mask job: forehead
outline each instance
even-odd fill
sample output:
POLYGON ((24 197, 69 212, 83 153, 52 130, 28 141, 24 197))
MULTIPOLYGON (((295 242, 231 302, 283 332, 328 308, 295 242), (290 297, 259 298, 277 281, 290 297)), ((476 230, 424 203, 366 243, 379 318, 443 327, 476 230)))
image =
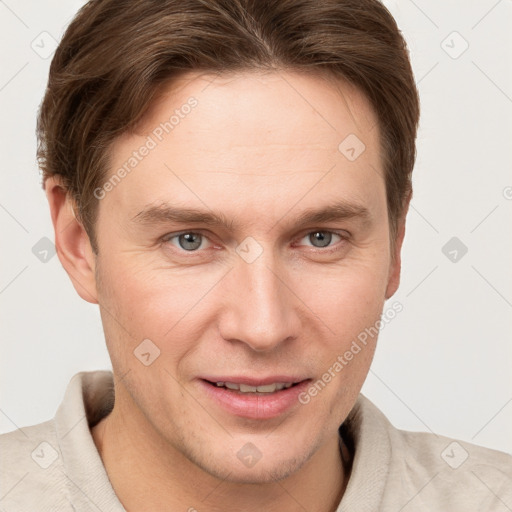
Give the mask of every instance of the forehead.
POLYGON ((383 189, 378 123, 376 117, 368 101, 360 91, 346 82, 327 80, 321 77, 291 71, 269 72, 264 73, 252 71, 219 75, 203 73, 188 73, 163 89, 133 133, 126 133, 117 140, 112 148, 111 173, 126 165, 134 151, 151 141, 151 147, 109 195, 109 200, 134 214, 147 204, 174 201, 183 204, 193 203, 199 207, 203 196, 217 207, 263 207, 276 201, 295 201, 303 194, 309 195, 300 203, 307 207, 315 204, 317 195, 336 197, 335 190, 347 190, 352 196, 381 193, 383 189))
POLYGON ((179 143, 181 135, 189 135, 192 128, 205 134, 204 145, 221 142, 237 145, 244 140, 244 146, 259 145, 265 142, 270 143, 275 136, 280 138, 274 142, 286 142, 292 145, 310 145, 318 143, 331 147, 350 133, 357 133, 371 145, 374 136, 378 135, 377 119, 367 99, 360 90, 342 78, 335 78, 331 75, 309 74, 303 71, 282 71, 264 72, 256 70, 226 74, 213 74, 193 72, 184 74, 163 89, 146 113, 136 132, 142 134, 152 133, 159 124, 169 120, 175 112, 180 119, 173 119, 173 136, 179 143), (187 105, 193 100, 196 105, 190 110, 187 105))

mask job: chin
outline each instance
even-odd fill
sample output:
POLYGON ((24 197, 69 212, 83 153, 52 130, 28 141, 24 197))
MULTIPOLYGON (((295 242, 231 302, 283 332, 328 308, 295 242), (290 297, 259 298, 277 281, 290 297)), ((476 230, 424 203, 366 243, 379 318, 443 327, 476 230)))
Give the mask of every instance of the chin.
MULTIPOLYGON (((255 455, 260 459, 244 462, 244 452, 238 449, 234 456, 229 457, 216 453, 206 459, 195 453, 188 457, 200 469, 217 479, 238 484, 256 484, 273 483, 287 478, 300 470, 313 455, 314 450, 310 453, 292 453, 288 456, 282 453, 277 454, 277 450, 255 455)), ((247 451, 251 453, 251 447, 247 451)))
POLYGON ((251 468, 244 467, 239 463, 234 463, 228 467, 224 466, 221 468, 215 468, 209 473, 218 478, 232 483, 241 484, 271 484, 287 478, 300 470, 305 462, 293 460, 291 461, 274 461, 266 464, 261 461, 255 466, 251 468))

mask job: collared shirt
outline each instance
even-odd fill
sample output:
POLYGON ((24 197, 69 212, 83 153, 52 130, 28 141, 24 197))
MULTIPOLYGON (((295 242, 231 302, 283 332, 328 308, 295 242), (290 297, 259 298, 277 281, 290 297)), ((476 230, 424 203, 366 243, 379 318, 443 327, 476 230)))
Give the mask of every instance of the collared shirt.
MULTIPOLYGON (((512 456, 507 454, 428 433, 414 433, 396 429, 368 399, 361 395, 339 432, 354 452, 349 482, 337 512, 418 512, 422 511, 451 512, 486 511, 512 512, 512 456)), ((112 373, 107 371, 80 372, 71 379, 62 402, 53 420, 0 435, 0 511, 11 512, 100 512, 125 512, 113 489, 89 429, 112 410, 114 394, 112 373)))

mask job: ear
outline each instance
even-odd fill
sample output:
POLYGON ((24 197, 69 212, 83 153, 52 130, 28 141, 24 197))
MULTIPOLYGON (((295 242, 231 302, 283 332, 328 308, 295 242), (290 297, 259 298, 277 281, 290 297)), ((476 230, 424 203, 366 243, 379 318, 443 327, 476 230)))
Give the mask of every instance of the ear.
POLYGON ((406 201, 403 215, 398 221, 396 237, 391 258, 388 280, 385 297, 386 300, 393 296, 399 287, 401 270, 401 251, 405 234, 406 217, 411 197, 411 193, 406 201))
POLYGON ((56 250, 60 261, 70 278, 75 289, 81 298, 91 303, 98 304, 95 275, 95 256, 91 246, 89 238, 84 228, 75 215, 73 201, 63 184, 61 178, 57 176, 47 178, 44 185, 50 208, 52 221, 54 228, 56 250))

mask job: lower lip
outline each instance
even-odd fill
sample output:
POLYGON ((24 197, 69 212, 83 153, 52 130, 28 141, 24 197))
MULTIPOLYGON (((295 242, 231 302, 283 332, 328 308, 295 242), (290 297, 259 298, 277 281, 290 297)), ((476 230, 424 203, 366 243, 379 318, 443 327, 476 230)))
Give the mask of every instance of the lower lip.
POLYGON ((267 394, 259 393, 251 393, 243 394, 239 392, 230 390, 210 384, 203 380, 199 380, 200 384, 203 388, 206 395, 227 412, 233 415, 245 418, 262 420, 274 418, 279 416, 293 407, 300 405, 298 398, 299 394, 308 386, 309 380, 304 381, 286 389, 267 394))

